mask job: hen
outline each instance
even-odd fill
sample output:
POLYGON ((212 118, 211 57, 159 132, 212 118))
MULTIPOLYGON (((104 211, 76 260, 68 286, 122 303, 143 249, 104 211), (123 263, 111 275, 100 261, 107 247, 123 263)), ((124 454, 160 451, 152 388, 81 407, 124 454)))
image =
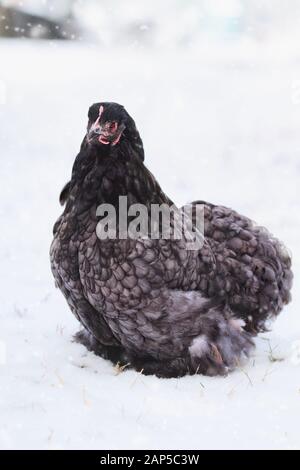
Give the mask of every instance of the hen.
MULTIPOLYGON (((250 220, 230 209, 199 201, 193 203, 194 209, 200 204, 204 207, 204 242, 196 249, 190 249, 188 236, 176 237, 174 217, 171 221, 171 237, 162 237, 162 226, 159 222, 159 237, 144 236, 132 237, 129 231, 105 237, 99 236, 99 223, 103 222, 104 213, 99 214, 99 206, 109 204, 116 210, 117 229, 120 229, 120 196, 126 196, 130 208, 134 204, 142 204, 150 214, 153 203, 170 207, 174 204, 164 193, 155 178, 145 166, 143 145, 134 121, 122 106, 115 103, 96 103, 89 108, 87 132, 73 166, 71 179, 60 194, 60 202, 66 207, 54 227, 54 237, 51 247, 51 267, 57 285, 65 297, 72 311, 84 328, 75 338, 97 354, 114 362, 132 367, 146 374, 155 374, 160 377, 178 377, 187 374, 201 373, 211 375, 224 374, 233 369, 248 355, 253 345, 253 336, 266 328, 266 320, 277 315, 285 304, 289 302, 292 279, 291 260, 284 246, 265 229, 257 226, 250 220)), ((190 213, 195 228, 197 210, 190 213)), ((128 212, 127 223, 133 220, 128 212)))

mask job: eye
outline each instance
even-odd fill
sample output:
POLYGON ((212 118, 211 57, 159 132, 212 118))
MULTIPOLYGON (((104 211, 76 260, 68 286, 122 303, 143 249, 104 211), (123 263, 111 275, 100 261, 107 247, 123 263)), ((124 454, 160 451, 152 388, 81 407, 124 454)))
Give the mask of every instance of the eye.
POLYGON ((108 130, 112 132, 116 131, 117 127, 118 127, 118 123, 115 121, 111 121, 113 122, 108 122, 107 125, 108 130))

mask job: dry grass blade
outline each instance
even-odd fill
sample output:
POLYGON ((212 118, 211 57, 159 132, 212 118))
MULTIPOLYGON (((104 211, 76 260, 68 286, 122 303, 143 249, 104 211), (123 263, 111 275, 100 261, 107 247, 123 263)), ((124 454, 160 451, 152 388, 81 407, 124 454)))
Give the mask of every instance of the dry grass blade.
POLYGON ((129 363, 122 365, 118 362, 114 367, 115 375, 119 375, 120 373, 124 372, 125 368, 130 366, 130 363, 129 363))

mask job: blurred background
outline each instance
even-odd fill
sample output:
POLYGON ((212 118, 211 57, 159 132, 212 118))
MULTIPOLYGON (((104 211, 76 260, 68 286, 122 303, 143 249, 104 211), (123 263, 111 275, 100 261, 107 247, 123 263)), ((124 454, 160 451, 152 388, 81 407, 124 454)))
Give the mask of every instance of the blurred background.
POLYGON ((135 0, 21 0, 1 0, 1 35, 8 37, 83 40, 93 40, 104 46, 135 44, 154 46, 186 47, 199 45, 208 38, 212 39, 240 41, 246 39, 264 41, 282 34, 297 38, 300 7, 298 0, 291 0, 285 4, 280 0, 226 0, 221 2, 217 0, 166 0, 162 2, 155 0, 150 2, 135 0))
POLYGON ((7 360, 0 354, 1 380, 1 399, 0 447, 87 447, 136 446, 192 448, 220 446, 294 448, 299 447, 299 378, 300 300, 299 296, 300 252, 299 243, 300 221, 300 0, 113 0, 0 0, 0 276, 0 346, 7 349, 7 360), (221 384, 204 378, 205 392, 215 386, 212 400, 204 397, 194 405, 191 395, 197 400, 196 379, 183 379, 176 395, 171 382, 146 381, 158 401, 149 401, 149 387, 128 385, 130 374, 121 376, 122 386, 114 382, 110 365, 87 353, 69 341, 78 326, 60 293, 54 290, 48 255, 53 223, 61 212, 57 196, 70 175, 73 162, 85 133, 88 107, 96 101, 115 101, 123 104, 135 120, 144 142, 147 165, 174 202, 182 204, 197 198, 232 207, 263 225, 284 241, 292 253, 295 276, 292 302, 277 320, 268 341, 283 351, 284 360, 275 364, 275 372, 269 379, 270 357, 265 341, 259 342, 254 362, 249 363, 246 370, 255 386, 251 389, 246 375, 239 371, 221 384), (243 399, 229 402, 227 395, 241 386, 243 399), (81 432, 71 433, 74 409, 81 432), (298 361, 291 362, 289 356, 293 347, 298 361), (238 418, 246 416, 249 421, 247 426, 238 418), (97 408, 99 395, 103 406, 97 408), (75 368, 84 361, 84 369, 75 368), (93 416, 88 413, 94 403, 93 416))

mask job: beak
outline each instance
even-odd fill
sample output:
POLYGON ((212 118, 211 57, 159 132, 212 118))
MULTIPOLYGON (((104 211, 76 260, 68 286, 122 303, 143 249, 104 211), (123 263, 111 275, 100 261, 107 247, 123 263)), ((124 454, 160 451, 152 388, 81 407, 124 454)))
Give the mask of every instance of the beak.
POLYGON ((89 132, 89 135, 92 137, 97 135, 97 136, 101 135, 101 133, 102 129, 100 125, 96 125, 98 126, 92 126, 89 132))
POLYGON ((107 145, 111 143, 111 141, 110 136, 108 136, 104 129, 99 125, 93 125, 90 130, 88 134, 88 141, 90 142, 97 141, 105 145, 107 145))
POLYGON ((89 143, 94 142, 92 141, 97 141, 105 145, 113 144, 113 146, 118 143, 125 128, 125 125, 121 124, 120 127, 116 126, 116 129, 112 132, 107 130, 107 128, 100 125, 98 119, 91 127, 88 133, 87 138, 89 143))
POLYGON ((97 123, 98 119, 91 127, 88 133, 88 141, 99 140, 99 139, 102 134, 102 128, 98 122, 97 123))

